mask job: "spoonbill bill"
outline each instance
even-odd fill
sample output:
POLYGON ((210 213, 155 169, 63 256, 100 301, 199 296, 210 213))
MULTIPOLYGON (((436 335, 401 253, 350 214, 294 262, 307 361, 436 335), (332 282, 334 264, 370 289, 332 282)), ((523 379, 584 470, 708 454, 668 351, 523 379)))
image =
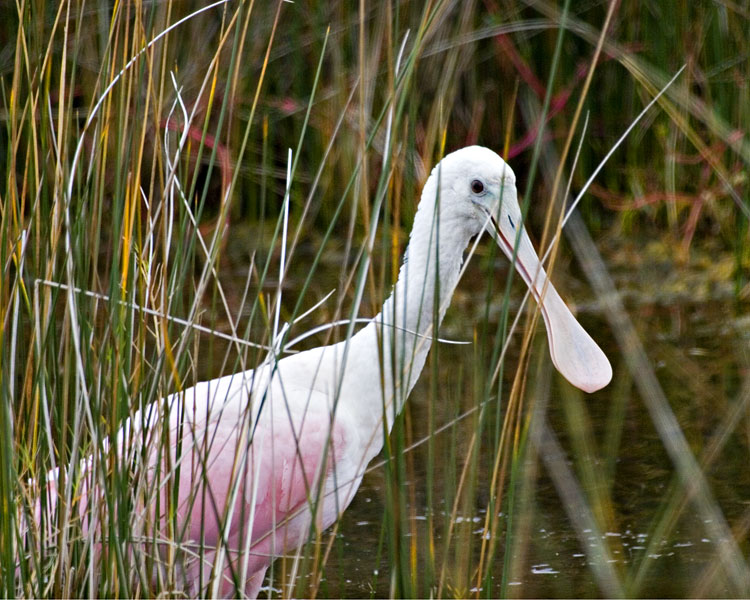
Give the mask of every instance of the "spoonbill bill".
POLYGON ((151 503, 133 499, 143 520, 168 525, 182 551, 178 569, 189 594, 238 593, 256 598, 270 563, 281 555, 294 556, 314 531, 321 532, 335 522, 353 499, 369 462, 382 450, 384 439, 423 369, 433 336, 435 306, 441 322, 459 279, 464 252, 471 238, 486 230, 511 260, 515 252, 515 266, 541 308, 553 363, 570 383, 590 393, 607 385, 613 376, 607 357, 573 316, 550 282, 545 286, 546 275, 522 223, 513 170, 493 151, 474 145, 448 154, 433 170, 424 187, 398 278, 380 313, 348 340, 266 362, 254 369, 200 383, 140 410, 120 430, 117 445, 144 456, 145 478, 156 481, 151 503), (166 431, 172 452, 163 451, 166 431))

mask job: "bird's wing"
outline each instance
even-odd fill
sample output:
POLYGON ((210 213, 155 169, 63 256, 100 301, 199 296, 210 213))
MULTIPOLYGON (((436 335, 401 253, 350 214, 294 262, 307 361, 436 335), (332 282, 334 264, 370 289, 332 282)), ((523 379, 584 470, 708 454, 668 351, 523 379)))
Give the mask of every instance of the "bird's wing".
POLYGON ((237 411, 229 407, 219 420, 210 419, 204 430, 196 429, 195 439, 188 444, 199 455, 189 457, 191 469, 181 471, 179 484, 181 497, 178 518, 186 524, 186 535, 193 540, 203 540, 206 546, 221 545, 223 539, 232 551, 250 547, 258 558, 251 567, 259 567, 270 562, 270 555, 278 555, 305 540, 312 520, 321 530, 329 526, 344 507, 335 494, 323 493, 338 462, 344 461, 354 436, 344 419, 331 420, 326 393, 286 384, 282 393, 279 385, 274 385, 256 425, 243 423, 237 411))

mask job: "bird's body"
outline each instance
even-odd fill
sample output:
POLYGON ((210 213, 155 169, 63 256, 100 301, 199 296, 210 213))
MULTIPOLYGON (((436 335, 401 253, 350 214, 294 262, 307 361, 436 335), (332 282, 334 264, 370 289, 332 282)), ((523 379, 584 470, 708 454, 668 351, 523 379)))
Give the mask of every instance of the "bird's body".
MULTIPOLYGON (((381 451, 384 440, 423 368, 437 324, 442 320, 459 278, 464 252, 471 238, 487 228, 510 257, 522 217, 515 198, 515 176, 503 160, 490 150, 473 146, 450 154, 434 169, 425 186, 398 281, 380 314, 349 340, 295 354, 248 371, 202 383, 164 399, 135 414, 119 433, 119 446, 147 455, 148 478, 158 482, 157 500, 142 514, 166 523, 169 489, 177 509, 175 535, 179 543, 204 559, 183 559, 181 570, 192 593, 203 593, 212 577, 218 577, 218 590, 227 594, 238 584, 241 592, 254 598, 274 557, 294 553, 310 537, 311 527, 319 532, 333 524, 353 498, 369 461, 381 451), (172 452, 167 457, 158 454, 167 431, 172 452), (224 553, 217 561, 216 548, 224 553)), ((571 382, 590 392, 604 386, 612 376, 608 360, 572 316, 549 284, 542 305, 553 361, 571 382)), ((524 230, 520 233, 516 267, 539 301, 545 277, 524 230)))

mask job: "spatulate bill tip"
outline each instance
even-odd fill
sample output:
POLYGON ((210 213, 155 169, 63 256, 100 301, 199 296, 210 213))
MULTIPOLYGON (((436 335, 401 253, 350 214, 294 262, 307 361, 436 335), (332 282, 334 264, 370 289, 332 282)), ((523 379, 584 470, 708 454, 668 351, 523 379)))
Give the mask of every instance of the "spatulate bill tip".
POLYGON ((612 381, 612 373, 611 368, 605 373, 600 373, 595 377, 593 377, 581 383, 578 387, 582 390, 588 393, 593 393, 606 387, 612 381))
POLYGON ((600 356, 584 365, 578 365, 578 368, 570 370, 555 364, 560 372, 571 384, 587 393, 593 393, 602 389, 611 382, 613 374, 610 362, 606 357, 602 351, 600 356))
POLYGON ((550 353, 554 366, 572 385, 588 393, 592 393, 605 387, 611 382, 613 373, 611 365, 607 357, 603 351, 570 314, 570 320, 556 322, 560 324, 565 323, 567 328, 555 330, 548 321, 548 337, 550 353))

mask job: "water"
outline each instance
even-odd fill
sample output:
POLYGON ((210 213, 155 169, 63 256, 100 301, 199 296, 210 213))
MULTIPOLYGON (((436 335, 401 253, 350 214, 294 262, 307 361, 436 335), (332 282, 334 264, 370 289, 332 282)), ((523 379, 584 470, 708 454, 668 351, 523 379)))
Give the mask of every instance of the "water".
MULTIPOLYGON (((618 452, 611 492, 616 530, 603 533, 621 576, 633 575, 644 561, 652 563, 640 586, 646 595, 662 597, 685 596, 699 583, 701 573, 716 560, 716 548, 694 508, 689 504, 672 532, 662 539, 653 539, 655 526, 665 509, 665 498, 674 478, 674 469, 638 395, 631 386, 627 399, 625 433, 618 452)), ((739 336, 728 331, 720 335, 713 326, 728 307, 724 305, 681 307, 679 316, 657 309, 639 325, 654 336, 646 345, 659 366, 657 372, 694 452, 699 454, 717 428, 731 398, 727 391, 740 368, 735 362, 739 336), (664 330, 673 326, 675 317, 693 323, 692 333, 665 335, 664 330)), ((526 559, 520 572, 509 583, 508 594, 521 597, 580 597, 601 595, 589 567, 585 549, 561 504, 557 490, 541 466, 533 500, 535 504, 526 559)), ((330 575, 334 592, 344 595, 366 596, 374 587, 378 596, 389 594, 388 564, 375 561, 384 507, 383 490, 376 472, 366 479, 359 494, 347 512, 341 526, 344 553, 330 562, 327 573, 346 572, 346 580, 330 575), (378 565, 379 575, 373 575, 373 565, 378 565)), ((743 425, 707 474, 714 496, 730 525, 747 519, 750 496, 750 473, 747 468, 747 425, 743 425)), ((606 392, 587 400, 592 431, 600 444, 607 428, 606 392)), ((474 515, 462 515, 456 521, 471 521, 475 553, 481 542, 485 512, 479 509, 474 515)), ((560 408, 552 405, 549 412, 553 428, 564 439, 566 430, 560 408)), ((731 588, 714 582, 703 592, 709 595, 731 595, 731 588)), ((494 596, 502 592, 500 572, 503 562, 497 561, 494 596)), ((411 401, 412 414, 421 410, 418 389, 411 401)), ((424 538, 423 521, 416 521, 416 531, 424 538)), ((418 514, 424 507, 413 508, 418 514)))

